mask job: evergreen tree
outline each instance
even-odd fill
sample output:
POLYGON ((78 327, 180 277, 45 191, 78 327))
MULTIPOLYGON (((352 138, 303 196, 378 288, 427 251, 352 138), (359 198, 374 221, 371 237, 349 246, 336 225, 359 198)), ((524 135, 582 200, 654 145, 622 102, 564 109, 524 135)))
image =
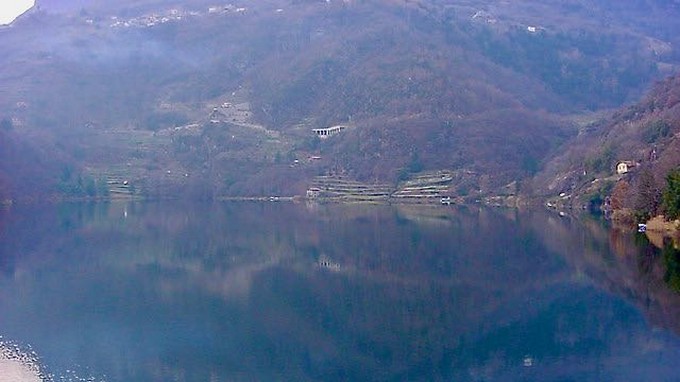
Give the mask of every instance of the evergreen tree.
POLYGON ((680 168, 670 171, 666 178, 666 188, 663 194, 663 202, 662 206, 667 220, 674 220, 680 218, 680 168))

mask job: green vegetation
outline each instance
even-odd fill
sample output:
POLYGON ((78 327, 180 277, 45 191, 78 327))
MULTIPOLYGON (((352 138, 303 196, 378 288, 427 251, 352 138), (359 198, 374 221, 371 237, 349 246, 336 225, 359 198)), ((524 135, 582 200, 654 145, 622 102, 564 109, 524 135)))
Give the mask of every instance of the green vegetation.
POLYGON ((615 160, 615 155, 614 151, 611 146, 606 146, 596 155, 585 160, 585 166, 588 172, 595 173, 603 173, 612 171, 612 166, 615 160))
POLYGON ((672 241, 668 241, 665 245, 662 253, 664 264, 666 268, 664 276, 664 280, 673 291, 680 293, 680 251, 674 248, 672 241))
POLYGON ((650 123, 643 128, 643 140, 649 144, 657 142, 661 139, 668 137, 671 131, 671 127, 669 123, 663 120, 657 120, 650 123))
POLYGON ((81 197, 87 197, 91 198, 98 197, 109 197, 109 191, 105 179, 95 179, 89 176, 81 174, 75 174, 74 169, 70 166, 66 165, 62 169, 59 181, 57 186, 59 191, 63 196, 80 198, 81 197))
POLYGON ((586 200, 588 200, 588 210, 593 213, 601 213, 601 209, 600 209, 604 202, 606 196, 610 195, 615 185, 615 183, 611 181, 607 181, 602 184, 596 191, 587 196, 586 200))
POLYGON ((674 169, 666 177, 666 187, 663 193, 662 208, 664 212, 666 219, 673 220, 680 218, 680 169, 674 169))
POLYGON ((534 157, 527 153, 525 153, 522 157, 522 163, 521 168, 529 174, 533 175, 537 173, 540 169, 540 164, 538 160, 534 157))
POLYGON ((408 171, 411 173, 417 173, 423 171, 424 167, 424 166, 420 158, 420 156, 417 150, 414 150, 411 155, 410 161, 408 165, 408 171))
POLYGON ((417 150, 411 151, 411 155, 406 167, 400 169, 398 173, 397 180, 400 181, 404 181, 410 179, 412 175, 423 171, 424 167, 419 154, 417 150))

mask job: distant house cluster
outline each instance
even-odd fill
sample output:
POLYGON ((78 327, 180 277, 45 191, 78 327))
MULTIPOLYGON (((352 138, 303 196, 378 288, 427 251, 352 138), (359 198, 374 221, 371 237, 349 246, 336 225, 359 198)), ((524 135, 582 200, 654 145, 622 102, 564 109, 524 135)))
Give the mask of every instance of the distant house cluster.
MULTIPOLYGON (((169 9, 168 11, 127 19, 125 19, 114 16, 109 17, 112 24, 108 25, 112 28, 131 28, 152 27, 170 22, 183 20, 195 17, 203 16, 206 12, 194 11, 186 11, 178 9, 169 9)), ((243 7, 238 7, 232 4, 220 5, 210 6, 207 10, 207 14, 211 15, 224 14, 243 14, 247 12, 247 8, 243 7)), ((93 19, 89 18, 84 21, 89 25, 93 25, 97 22, 93 19)), ((279 8, 275 10, 278 13, 284 10, 279 8)))
POLYGON ((233 12, 238 13, 242 13, 247 11, 247 8, 243 7, 237 7, 232 4, 228 4, 224 6, 213 6, 209 7, 208 12, 208 13, 212 14, 219 13, 228 13, 233 12))
MULTIPOLYGON (((151 27, 173 21, 179 21, 189 16, 195 16, 199 13, 192 12, 191 14, 183 12, 177 9, 171 9, 163 14, 152 14, 129 19, 121 19, 116 16, 112 16, 111 18, 112 24, 109 26, 113 28, 146 27, 151 27)), ((95 23, 93 19, 87 19, 86 23, 91 25, 95 23)))

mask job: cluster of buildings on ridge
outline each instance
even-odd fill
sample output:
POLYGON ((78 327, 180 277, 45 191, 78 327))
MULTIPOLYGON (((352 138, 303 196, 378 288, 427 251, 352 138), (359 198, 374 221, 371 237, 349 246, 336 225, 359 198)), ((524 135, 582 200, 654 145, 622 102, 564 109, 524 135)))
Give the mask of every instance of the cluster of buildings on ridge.
MULTIPOLYGON (((245 7, 241 7, 230 4, 214 6, 208 7, 207 12, 196 11, 196 10, 189 11, 177 9, 170 9, 164 12, 151 14, 128 19, 123 19, 116 16, 111 16, 109 27, 114 28, 136 28, 151 27, 170 22, 175 22, 180 21, 194 17, 198 17, 206 15, 231 14, 243 14, 249 10, 245 7)), ((86 24, 94 25, 98 22, 92 18, 85 19, 86 24)), ((276 9, 276 12, 283 12, 283 9, 276 9)))

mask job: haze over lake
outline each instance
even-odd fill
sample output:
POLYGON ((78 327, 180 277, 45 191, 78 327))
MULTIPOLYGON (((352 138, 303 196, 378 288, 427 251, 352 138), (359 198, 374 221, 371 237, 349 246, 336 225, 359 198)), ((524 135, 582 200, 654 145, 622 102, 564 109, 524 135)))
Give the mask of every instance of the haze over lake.
POLYGON ((138 381, 327 380, 673 380, 677 375, 677 360, 680 356, 679 318, 680 298, 662 282, 661 258, 641 237, 608 230, 595 220, 576 220, 543 212, 522 212, 480 208, 254 203, 178 204, 121 202, 105 204, 70 204, 42 207, 14 207, 0 211, 0 335, 6 340, 37 353, 42 369, 57 380, 138 381))
POLYGON ((446 381, 680 381, 680 234, 680 138, 680 0, 443 1, 347 0, 34 0, 0 0, 0 382, 446 381))

